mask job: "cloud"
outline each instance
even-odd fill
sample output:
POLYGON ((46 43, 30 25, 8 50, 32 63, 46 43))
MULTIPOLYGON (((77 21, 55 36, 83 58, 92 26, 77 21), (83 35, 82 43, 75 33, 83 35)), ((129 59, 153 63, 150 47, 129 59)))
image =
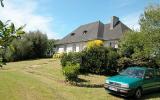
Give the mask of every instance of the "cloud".
POLYGON ((48 35, 49 38, 58 38, 56 33, 51 29, 53 29, 52 27, 53 21, 54 21, 52 17, 43 15, 37 14, 38 9, 40 9, 39 7, 38 0, 9 0, 4 2, 5 3, 5 7, 4 8, 0 8, 0 19, 3 21, 11 20, 11 22, 14 22, 16 26, 20 26, 26 24, 25 30, 27 31, 31 31, 40 30, 48 35))
POLYGON ((122 17, 122 22, 124 22, 127 26, 131 28, 131 29, 138 30, 140 29, 139 20, 140 16, 142 13, 142 11, 138 11, 138 12, 131 13, 126 16, 122 17))

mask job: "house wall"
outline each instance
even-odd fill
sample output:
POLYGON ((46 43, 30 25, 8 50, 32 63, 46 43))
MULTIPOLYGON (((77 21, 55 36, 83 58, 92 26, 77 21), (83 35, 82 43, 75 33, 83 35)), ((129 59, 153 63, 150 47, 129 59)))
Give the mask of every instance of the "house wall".
POLYGON ((66 46, 62 45, 59 45, 57 48, 57 52, 59 53, 63 53, 65 51, 64 48, 66 46))
MULTIPOLYGON (((87 45, 87 42, 79 42, 81 43, 76 43, 66 44, 58 46, 58 52, 57 50, 58 53, 67 52, 67 53, 72 52, 79 52, 83 50, 87 45)), ((105 47, 109 47, 110 46, 114 48, 118 48, 118 40, 112 40, 110 41, 104 41, 104 45, 105 47)))
POLYGON ((61 45, 57 46, 57 51, 58 53, 67 52, 67 53, 72 52, 79 52, 83 50, 86 46, 86 42, 81 42, 79 43, 74 43, 61 45))
POLYGON ((66 49, 67 50, 64 52, 70 53, 68 52, 73 52, 73 44, 67 44, 66 49))

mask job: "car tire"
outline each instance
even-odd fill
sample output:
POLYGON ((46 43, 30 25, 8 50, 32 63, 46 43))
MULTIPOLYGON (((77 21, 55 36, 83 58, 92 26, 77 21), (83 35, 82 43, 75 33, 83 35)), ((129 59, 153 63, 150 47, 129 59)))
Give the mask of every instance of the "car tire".
POLYGON ((136 99, 140 99, 142 95, 142 89, 138 88, 135 92, 135 97, 136 99))

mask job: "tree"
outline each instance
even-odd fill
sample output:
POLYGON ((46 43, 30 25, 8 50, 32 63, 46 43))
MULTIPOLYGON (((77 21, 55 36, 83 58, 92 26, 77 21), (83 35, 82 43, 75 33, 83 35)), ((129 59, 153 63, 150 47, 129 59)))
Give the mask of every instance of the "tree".
MULTIPOLYGON (((23 28, 26 26, 22 26, 16 29, 14 24, 13 23, 9 23, 9 21, 8 21, 5 23, 4 24, 1 20, 0 22, 0 44, 1 48, 0 48, 2 52, 1 55, 1 60, 2 58, 1 62, 6 62, 5 61, 5 57, 4 57, 6 53, 7 48, 9 47, 11 42, 12 42, 12 40, 19 37, 26 32, 23 31, 23 28)), ((2 63, 0 65, 2 68, 2 63)))
POLYGON ((151 66, 157 66, 157 61, 160 61, 160 24, 160 6, 156 5, 152 5, 152 6, 147 7, 143 14, 140 18, 140 32, 134 31, 127 32, 121 40, 120 45, 119 51, 122 57, 120 62, 131 61, 126 64, 130 64, 132 61, 132 65, 136 65, 151 66), (125 59, 122 59, 123 58, 125 59))
POLYGON ((53 39, 49 39, 47 42, 47 43, 46 56, 49 57, 50 57, 54 54, 55 50, 55 40, 53 39))
POLYGON ((151 5, 146 8, 143 15, 141 16, 140 20, 141 32, 143 32, 147 38, 146 38, 148 42, 148 43, 147 47, 149 47, 151 52, 149 53, 151 53, 151 57, 155 59, 156 61, 159 60, 160 62, 160 37, 159 39, 160 35, 160 5, 156 4, 158 5, 151 5))
POLYGON ((144 31, 148 33, 152 33, 152 30, 157 30, 158 29, 159 31, 160 27, 160 5, 156 4, 158 5, 151 5, 146 8, 144 12, 141 16, 139 22, 141 31, 144 31))
POLYGON ((32 42, 32 52, 30 54, 30 58, 38 58, 45 57, 45 54, 47 49, 47 45, 48 39, 47 35, 42 33, 43 32, 37 31, 33 31, 35 32, 29 32, 27 35, 26 33, 24 37, 29 41, 32 42))
POLYGON ((1 6, 4 7, 3 0, 0 0, 1 6))

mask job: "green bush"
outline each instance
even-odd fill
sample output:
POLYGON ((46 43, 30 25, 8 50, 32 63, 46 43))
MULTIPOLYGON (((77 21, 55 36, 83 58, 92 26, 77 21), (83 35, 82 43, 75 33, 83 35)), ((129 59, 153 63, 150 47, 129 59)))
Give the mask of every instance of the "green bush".
POLYGON ((75 81, 76 81, 78 77, 80 67, 79 64, 75 64, 67 63, 65 67, 63 69, 63 73, 65 77, 66 81, 72 81, 70 82, 75 81))
POLYGON ((53 55, 53 59, 59 59, 63 57, 64 53, 56 53, 53 55))
POLYGON ((49 58, 51 58, 55 52, 56 46, 55 45, 55 41, 57 41, 53 39, 49 39, 47 42, 47 48, 45 52, 45 56, 49 58))
POLYGON ((98 74, 107 74, 111 72, 116 72, 117 66, 117 61, 119 56, 116 50, 116 49, 104 47, 102 45, 101 47, 97 46, 98 47, 89 48, 91 49, 86 49, 82 52, 82 56, 80 57, 82 57, 81 68, 81 72, 84 72, 89 73, 87 72, 98 74))
MULTIPOLYGON (((10 61, 16 61, 21 60, 32 59, 45 57, 46 52, 47 48, 47 44, 48 40, 46 35, 41 33, 40 31, 35 31, 37 32, 31 32, 27 34, 22 35, 21 38, 14 39, 10 44, 10 46, 6 48, 5 55, 4 55, 5 60, 9 62, 10 61)), ((1 54, 5 51, 0 51, 0 55, 1 54)))
POLYGON ((108 74, 115 73, 117 71, 118 67, 117 68, 117 63, 119 56, 116 49, 104 47, 102 46, 94 46, 96 47, 87 48, 81 52, 79 53, 71 52, 73 53, 64 53, 61 59, 61 64, 63 68, 66 67, 68 63, 73 64, 73 65, 78 63, 79 65, 80 63, 80 73, 83 74, 91 73, 98 74, 108 74))
POLYGON ((82 52, 82 59, 81 68, 81 72, 88 73, 88 72, 93 73, 97 73, 95 74, 101 73, 105 71, 105 67, 108 65, 106 65, 107 61, 106 56, 107 56, 107 52, 108 52, 107 48, 103 47, 91 47, 93 48, 86 49, 83 51, 82 52))
POLYGON ((71 52, 70 53, 66 54, 68 53, 64 53, 61 59, 61 63, 62 67, 64 67, 68 64, 67 63, 75 64, 79 63, 80 65, 81 61, 81 53, 71 52))

